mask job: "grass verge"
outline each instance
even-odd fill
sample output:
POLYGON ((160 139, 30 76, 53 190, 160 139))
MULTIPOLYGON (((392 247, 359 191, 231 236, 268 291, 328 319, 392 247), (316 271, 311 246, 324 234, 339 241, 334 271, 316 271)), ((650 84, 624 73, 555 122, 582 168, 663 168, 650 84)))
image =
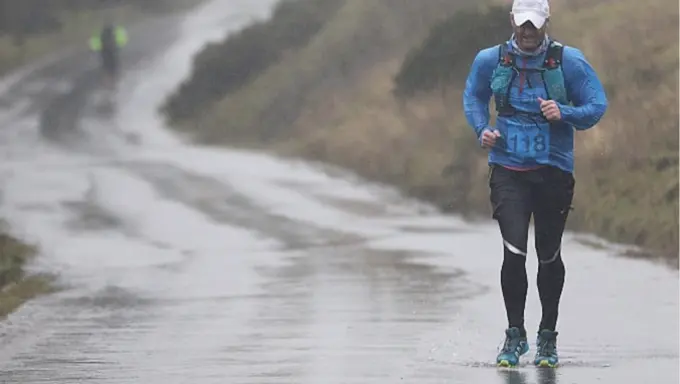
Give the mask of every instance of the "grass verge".
POLYGON ((3 318, 18 308, 27 301, 41 295, 54 292, 55 288, 53 284, 53 280, 50 276, 42 275, 27 275, 25 271, 26 265, 31 262, 38 252, 35 247, 26 244, 12 236, 2 232, 0 235, 0 318, 3 318))

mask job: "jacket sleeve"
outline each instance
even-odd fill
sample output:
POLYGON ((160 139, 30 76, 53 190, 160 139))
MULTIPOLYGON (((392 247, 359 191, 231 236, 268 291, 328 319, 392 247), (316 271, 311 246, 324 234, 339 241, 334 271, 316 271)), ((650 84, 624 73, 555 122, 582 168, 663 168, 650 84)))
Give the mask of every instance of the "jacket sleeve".
POLYGON ((463 94, 463 107, 468 124, 472 127, 476 134, 477 138, 479 138, 484 129, 489 127, 490 120, 489 105, 492 94, 490 86, 491 77, 497 61, 498 53, 498 46, 490 48, 484 49, 477 54, 471 66, 469 74, 467 78, 463 94))
POLYGON ((127 31, 124 27, 120 26, 116 28, 115 32, 115 36, 116 42, 119 47, 123 47, 127 45, 128 41, 128 36, 127 31))
POLYGON ((92 36, 91 36, 88 42, 89 42, 89 46, 92 51, 100 51, 101 49, 101 41, 99 37, 100 36, 94 35, 92 36))
POLYGON ((563 53, 563 68, 565 79, 565 84, 569 98, 573 105, 559 105, 563 121, 571 125, 578 130, 586 130, 598 123, 605 113, 608 106, 608 102, 604 88, 594 69, 586 59, 581 51, 572 47, 565 47, 563 53))

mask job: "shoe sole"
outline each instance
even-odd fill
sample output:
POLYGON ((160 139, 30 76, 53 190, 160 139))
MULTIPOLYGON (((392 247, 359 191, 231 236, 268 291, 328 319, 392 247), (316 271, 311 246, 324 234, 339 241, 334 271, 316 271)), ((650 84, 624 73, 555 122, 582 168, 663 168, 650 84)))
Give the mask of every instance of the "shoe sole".
POLYGON ((546 360, 542 360, 534 364, 538 367, 547 368, 556 368, 558 364, 559 363, 552 364, 548 361, 546 360))
POLYGON ((500 367, 509 368, 513 368, 517 366, 512 364, 507 360, 502 360, 496 364, 498 365, 496 366, 500 367))

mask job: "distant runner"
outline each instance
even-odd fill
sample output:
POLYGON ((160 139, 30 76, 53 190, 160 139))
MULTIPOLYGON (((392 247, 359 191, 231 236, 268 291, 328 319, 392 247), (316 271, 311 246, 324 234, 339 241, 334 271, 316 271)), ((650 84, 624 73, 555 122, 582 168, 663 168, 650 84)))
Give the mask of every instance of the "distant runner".
POLYGON ((574 130, 586 130, 598 123, 605 113, 608 103, 603 87, 595 72, 580 50, 560 44, 546 36, 550 14, 548 0, 514 0, 510 17, 513 33, 509 41, 480 51, 474 59, 464 92, 464 108, 467 119, 483 147, 489 150, 489 187, 494 219, 498 221, 504 249, 501 282, 508 323, 504 345, 497 357, 497 365, 506 367, 517 366, 520 356, 529 351, 524 315, 528 285, 526 263, 529 222, 533 213, 536 240, 535 246, 539 261, 537 283, 543 312, 537 335, 534 365, 554 368, 558 363, 556 327, 559 303, 565 279, 565 269, 561 252, 561 243, 574 192, 574 130), (489 101, 494 96, 497 113, 497 127, 489 126, 489 101))
POLYGON ((120 68, 120 49, 126 45, 128 41, 128 37, 127 32, 124 27, 115 25, 111 23, 106 23, 102 28, 100 32, 91 37, 89 43, 92 50, 100 53, 102 68, 104 70, 107 81, 111 83, 117 78, 120 68))

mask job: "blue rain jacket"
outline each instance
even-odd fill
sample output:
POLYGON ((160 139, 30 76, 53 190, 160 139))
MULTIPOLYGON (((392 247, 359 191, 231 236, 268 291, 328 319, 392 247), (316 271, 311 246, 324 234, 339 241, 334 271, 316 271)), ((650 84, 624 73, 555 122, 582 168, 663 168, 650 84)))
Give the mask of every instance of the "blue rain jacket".
MULTIPOLYGON (((497 115, 495 127, 490 126, 490 101, 493 95, 491 85, 495 71, 499 64, 499 45, 481 50, 473 61, 467 80, 463 97, 463 105, 467 121, 481 141, 481 133, 486 129, 499 131, 501 136, 489 153, 489 164, 496 164, 513 168, 531 168, 542 165, 552 165, 569 172, 574 172, 574 130, 586 130, 598 123, 606 111, 608 103, 604 89, 597 75, 580 50, 564 45, 562 56, 562 70, 568 103, 557 103, 561 113, 561 121, 551 123, 541 116, 539 98, 548 100, 547 92, 540 73, 519 71, 510 85, 509 102, 519 113, 509 116, 497 115)), ((517 68, 538 69, 543 65, 545 53, 532 56, 523 55, 514 48, 511 40, 505 42, 508 50, 516 55, 516 63, 517 68)))

